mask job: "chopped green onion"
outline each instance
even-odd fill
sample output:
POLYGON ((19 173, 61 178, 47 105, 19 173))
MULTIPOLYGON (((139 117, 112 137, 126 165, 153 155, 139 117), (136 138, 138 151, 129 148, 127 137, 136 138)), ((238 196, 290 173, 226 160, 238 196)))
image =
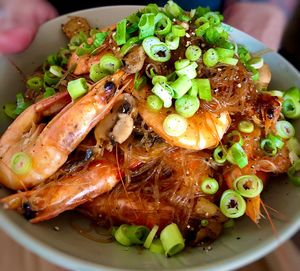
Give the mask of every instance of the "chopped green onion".
POLYGON ((164 7, 165 11, 168 16, 172 18, 176 18, 180 16, 180 15, 184 13, 184 12, 181 7, 174 2, 172 1, 168 1, 166 5, 164 7))
POLYGON ((152 80, 152 84, 155 85, 157 83, 167 83, 168 80, 167 77, 159 75, 154 75, 156 76, 153 76, 152 80))
POLYGON ((299 175, 300 167, 300 160, 298 160, 289 168, 287 173, 290 181, 295 185, 298 186, 300 186, 300 179, 299 175))
POLYGON ((227 138, 228 138, 230 143, 233 144, 233 143, 237 143, 242 146, 243 144, 243 138, 239 131, 235 130, 233 130, 233 131, 227 134, 227 138), (233 140, 237 137, 238 139, 238 141, 233 140))
POLYGON ((92 65, 90 69, 90 73, 89 75, 90 79, 94 82, 96 82, 100 80, 109 74, 107 72, 103 72, 99 65, 99 63, 96 63, 92 65))
POLYGON ((238 59, 234 58, 222 58, 224 59, 220 59, 219 62, 225 64, 234 66, 238 63, 238 59))
POLYGON ((201 25, 196 29, 195 33, 197 37, 202 37, 205 33, 208 28, 209 30, 210 24, 207 22, 201 25))
POLYGON ((283 97, 284 93, 282 91, 276 90, 272 90, 267 92, 272 96, 283 97))
POLYGON ((163 105, 164 105, 162 100, 158 97, 155 95, 149 95, 147 98, 147 105, 150 110, 155 111, 160 111, 158 110, 162 109, 163 105))
POLYGON ((88 90, 88 86, 85 79, 83 78, 79 78, 75 80, 73 80, 68 82, 67 89, 72 99, 74 100, 84 95, 88 90))
POLYGON ((22 93, 17 93, 16 96, 16 106, 15 113, 18 115, 22 113, 28 106, 29 108, 30 103, 25 101, 24 97, 22 93))
POLYGON ((159 6, 158 8, 157 4, 149 3, 151 4, 149 4, 140 12, 145 13, 152 13, 157 14, 159 11, 159 6))
POLYGON ((196 70, 198 66, 196 62, 191 62, 191 64, 190 64, 186 67, 179 70, 176 70, 176 74, 180 77, 181 76, 186 75, 191 79, 195 79, 193 78, 197 77, 197 72, 196 70))
POLYGON ((284 97, 283 95, 284 101, 282 107, 282 112, 286 118, 295 119, 300 117, 300 91, 298 88, 294 87, 292 87, 285 92, 284 97))
POLYGON ((209 221, 205 219, 203 219, 203 221, 202 219, 200 223, 202 227, 207 227, 209 225, 209 221))
POLYGON ((191 45, 186 49, 185 54, 186 58, 191 61, 196 61, 201 57, 202 51, 200 47, 196 45, 191 45))
POLYGON ((44 98, 47 98, 54 95, 56 93, 54 88, 50 87, 46 87, 45 90, 44 94, 43 95, 44 98))
POLYGON ((58 63, 58 58, 56 54, 51 54, 47 57, 47 61, 49 65, 57 65, 58 63))
POLYGON ((207 12, 203 17, 207 19, 208 22, 209 20, 210 25, 213 26, 218 26, 221 22, 222 15, 219 15, 215 12, 207 12))
POLYGON ((178 114, 186 118, 192 117, 198 110, 200 106, 199 98, 187 95, 185 95, 180 98, 177 99, 175 103, 175 109, 178 114))
POLYGON ((241 176, 236 179, 235 180, 233 184, 234 189, 242 196, 248 198, 253 198, 257 196, 262 192, 263 188, 263 184, 262 180, 255 175, 244 175, 242 176, 241 176))
POLYGON ((156 224, 151 230, 146 239, 143 246, 148 249, 148 247, 149 249, 152 243, 159 228, 156 224))
POLYGON ((140 90, 146 85, 147 81, 147 79, 145 75, 142 76, 138 78, 137 76, 139 75, 137 72, 135 77, 134 84, 134 89, 136 90, 140 90))
POLYGON ((226 150, 225 152, 223 148, 220 144, 214 151, 213 153, 213 157, 216 162, 220 164, 223 164, 226 160, 226 150))
POLYGON ((185 246, 183 237, 178 227, 175 223, 172 223, 165 227, 161 232, 160 237, 166 256, 172 256, 178 253, 182 250, 183 250, 185 246))
POLYGON ((261 140, 260 147, 265 153, 266 154, 270 156, 275 156, 277 152, 277 148, 275 144, 272 140, 266 138, 266 139, 261 140))
POLYGON ((185 59, 179 59, 181 60, 177 60, 174 64, 175 68, 175 70, 180 70, 189 66, 191 62, 189 61, 191 60, 185 59))
POLYGON ((129 225, 126 230, 126 234, 131 243, 135 245, 140 245, 144 243, 149 233, 150 232, 148 228, 144 226, 133 225, 129 225))
POLYGON ((115 37, 114 38, 118 46, 126 43, 126 31, 127 19, 125 18, 117 23, 116 32, 115 37))
POLYGON ((176 36, 180 37, 184 37, 186 33, 186 31, 184 27, 180 25, 173 25, 172 28, 172 33, 176 36))
POLYGON ((77 48, 76 53, 78 56, 82 56, 82 55, 91 53, 94 49, 95 51, 95 46, 92 44, 84 43, 79 47, 77 48))
POLYGON ((189 90, 187 94, 190 96, 194 97, 198 97, 198 87, 195 81, 194 80, 193 78, 192 81, 192 86, 189 90))
POLYGON ((170 50, 174 50, 178 49, 180 42, 180 37, 176 36, 171 32, 170 33, 166 35, 165 39, 165 43, 169 48, 170 50))
POLYGON ((219 60, 218 55, 215 49, 211 48, 210 49, 206 51, 203 55, 203 60, 204 64, 208 67, 212 67, 216 65, 217 64, 219 60))
POLYGON ((52 65, 54 66, 50 66, 49 71, 51 73, 55 76, 59 78, 63 77, 63 70, 60 66, 52 65))
POLYGON ((259 57, 255 57, 251 58, 248 62, 248 66, 249 65, 255 69, 259 69, 263 67, 264 63, 264 62, 263 58, 259 57))
POLYGON ((114 234, 114 238, 115 238, 117 242, 124 246, 131 246, 132 244, 132 243, 127 234, 128 225, 124 224, 121 225, 121 226, 117 228, 114 234))
POLYGON ((155 239, 157 240, 154 240, 151 244, 149 248, 149 252, 150 251, 153 253, 160 254, 164 254, 165 252, 164 248, 163 247, 162 243, 160 239, 155 239))
POLYGON ((14 119, 19 115, 16 112, 16 104, 14 103, 8 103, 4 105, 3 108, 4 113, 9 117, 13 119, 14 119))
POLYGON ((121 56, 123 56, 127 54, 135 45, 136 44, 139 42, 139 38, 137 37, 133 37, 131 38, 121 47, 120 52, 121 56))
POLYGON ((142 14, 142 15, 138 24, 139 30, 139 39, 141 39, 141 40, 150 36, 153 36, 155 31, 155 14, 151 13, 146 13, 148 14, 142 14))
POLYGON ((243 216, 246 210, 246 203, 242 196, 235 191, 231 190, 227 190, 225 191, 224 191, 221 197, 220 204, 220 209, 221 211, 226 217, 231 218, 237 218, 243 216))
POLYGON ((254 125, 251 121, 247 121, 243 120, 244 121, 240 121, 238 125, 238 128, 240 132, 247 133, 252 133, 254 130, 254 125))
POLYGON ((112 74, 114 73, 122 66, 122 62, 116 57, 112 54, 108 53, 110 54, 105 54, 105 55, 101 57, 99 64, 100 70, 105 73, 112 74))
POLYGON ((152 89, 152 92, 156 95, 163 101, 165 109, 166 108, 168 108, 172 106, 172 99, 173 93, 172 89, 168 86, 169 85, 165 83, 159 84, 161 83, 156 83, 152 89))
POLYGON ((238 54, 241 61, 241 62, 245 64, 247 62, 251 59, 251 56, 248 50, 243 46, 239 45, 238 48, 238 54))
POLYGON ((150 51, 149 57, 155 61, 160 62, 165 62, 169 60, 170 60, 171 55, 170 50, 166 44, 164 43, 158 43, 160 44, 155 44, 151 46, 150 51))
POLYGON ((157 37, 147 37, 149 38, 145 38, 142 43, 143 48, 145 52, 149 57, 151 53, 150 49, 153 45, 158 44, 162 43, 161 42, 157 37))
POLYGON ((213 178, 206 178, 201 184, 201 190, 206 194, 212 195, 216 193, 219 189, 219 184, 217 180, 213 178))
POLYGON ((282 138, 287 139, 292 138, 295 134, 295 129, 293 125, 290 122, 283 120, 279 121, 277 121, 276 126, 276 134, 282 138))
POLYGON ((10 165, 13 172, 18 175, 23 175, 29 172, 32 166, 32 158, 27 154, 23 152, 18 152, 13 155, 10 162, 10 165))
POLYGON ((174 92, 174 98, 178 99, 179 98, 180 98, 188 92, 188 90, 192 87, 192 83, 190 78, 186 75, 181 75, 183 76, 180 76, 173 82, 169 85, 173 88, 174 92))
POLYGON ((280 137, 275 135, 269 134, 268 134, 266 138, 272 141, 277 148, 281 149, 284 145, 284 143, 280 137))
POLYGON ((175 137, 182 136, 180 135, 184 134, 187 129, 188 125, 187 120, 183 117, 177 114, 169 114, 165 119, 163 123, 163 129, 166 133, 167 135, 175 137))
MULTIPOLYGON (((76 34, 70 39, 69 46, 70 50, 74 50, 75 49, 87 40, 87 39, 86 35, 82 32, 81 32, 77 34, 76 34)), ((49 63, 50 65, 54 65, 58 63, 49 63)))
POLYGON ((220 60, 222 59, 231 58, 234 56, 234 50, 228 49, 217 47, 218 48, 214 48, 217 53, 220 60))
POLYGON ((172 23, 170 19, 165 15, 163 13, 159 13, 155 16, 158 17, 159 17, 159 21, 156 24, 155 28, 155 32, 157 35, 164 36, 171 32, 172 27, 172 23))
POLYGON ((105 41, 108 34, 108 32, 100 32, 95 34, 95 38, 93 44, 96 47, 100 47, 104 42, 105 41))
POLYGON ((234 143, 229 149, 226 157, 227 159, 230 163, 238 165, 240 168, 244 168, 248 163, 248 159, 247 155, 240 144, 238 143, 234 143))
POLYGON ((296 155, 300 156, 300 144, 297 138, 295 137, 290 138, 287 142, 287 146, 290 152, 293 151, 296 155))
POLYGON ((192 80, 192 84, 197 86, 198 90, 198 94, 200 99, 207 101, 211 101, 212 100, 211 87, 209 79, 201 78, 203 79, 194 79, 192 80))
POLYGON ((49 71, 46 71, 44 74, 44 82, 48 85, 50 86, 55 85, 59 82, 60 78, 54 75, 49 71))
POLYGON ((223 224, 223 228, 226 229, 234 227, 235 223, 234 219, 230 219, 223 224))
POLYGON ((34 77, 29 78, 26 83, 28 88, 36 91, 41 90, 43 87, 43 80, 42 78, 38 76, 34 76, 34 77))

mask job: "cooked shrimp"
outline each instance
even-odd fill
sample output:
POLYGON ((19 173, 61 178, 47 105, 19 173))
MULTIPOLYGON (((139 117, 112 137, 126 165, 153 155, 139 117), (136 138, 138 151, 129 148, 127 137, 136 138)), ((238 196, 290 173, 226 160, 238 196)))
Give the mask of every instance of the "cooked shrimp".
POLYGON ((77 101, 70 104, 50 121, 46 127, 39 126, 34 132, 30 132, 30 120, 34 123, 36 115, 35 112, 35 104, 29 111, 25 111, 11 126, 3 136, 0 141, 1 157, 0 163, 1 183, 11 189, 25 189, 36 185, 40 183, 56 172, 66 161, 70 153, 74 150, 90 131, 111 109, 116 99, 122 92, 122 88, 126 75, 122 70, 111 76, 106 77, 93 86, 89 93, 77 101), (26 173, 18 174, 14 172, 11 161, 14 155, 21 152, 31 161, 31 166, 26 173), (24 129, 23 119, 28 117, 26 129, 24 129), (16 135, 11 136, 12 131, 19 131, 16 135), (9 144, 7 144, 9 138, 9 144))
POLYGON ((163 123, 167 115, 175 112, 175 108, 170 108, 168 109, 164 108, 157 112, 149 110, 146 103, 146 98, 149 94, 149 87, 147 86, 139 91, 132 91, 132 95, 138 99, 138 106, 139 112, 146 124, 152 128, 156 133, 170 144, 176 146, 189 149, 199 150, 216 147, 231 124, 231 120, 229 114, 225 112, 219 114, 215 114, 207 111, 198 110, 193 116, 187 119, 188 125, 186 132, 180 136, 176 137, 169 136, 163 129, 163 123))
MULTIPOLYGON (((88 201, 111 190, 121 179, 123 174, 121 169, 119 168, 115 157, 112 153, 106 152, 103 157, 88 162, 81 170, 70 173, 54 181, 38 186, 32 190, 14 194, 0 200, 0 202, 4 204, 4 208, 15 210, 22 214, 33 223, 37 223, 43 221, 48 220, 67 210, 71 210, 88 201)), ((132 161, 129 168, 134 168, 139 165, 139 161, 132 161)))

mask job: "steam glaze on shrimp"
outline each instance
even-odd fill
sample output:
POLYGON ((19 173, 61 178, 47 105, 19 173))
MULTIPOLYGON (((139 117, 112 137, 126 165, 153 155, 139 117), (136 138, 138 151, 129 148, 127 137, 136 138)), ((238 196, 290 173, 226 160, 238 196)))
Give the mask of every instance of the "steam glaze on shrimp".
POLYGON ((36 121, 36 107, 40 105, 34 105, 19 116, 3 136, 0 141, 1 157, 0 165, 1 175, 1 183, 7 187, 15 190, 28 188, 36 185, 42 182, 56 172, 66 161, 69 155, 79 144, 99 121, 105 117, 112 107, 117 97, 122 93, 122 89, 126 75, 123 71, 119 71, 112 76, 108 76, 94 85, 88 94, 76 101, 70 104, 58 114, 45 126, 40 126, 34 130, 34 134, 28 134, 32 126, 30 123, 36 121), (27 172, 23 174, 17 174, 13 171, 11 161, 14 154, 21 151, 31 159, 31 166, 27 172), (111 87, 107 88, 106 86, 108 82, 113 82, 111 87), (24 127, 23 119, 26 119, 26 127, 24 127), (12 131, 16 131, 15 135, 12 131), (6 141, 9 141, 9 146, 6 141))

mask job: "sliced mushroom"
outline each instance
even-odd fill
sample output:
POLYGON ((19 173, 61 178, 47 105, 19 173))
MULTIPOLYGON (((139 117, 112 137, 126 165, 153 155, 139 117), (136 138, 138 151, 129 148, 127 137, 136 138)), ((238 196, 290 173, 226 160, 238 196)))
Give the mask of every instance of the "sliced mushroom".
POLYGON ((81 32, 88 34, 91 28, 88 22, 85 18, 75 16, 77 17, 71 17, 69 21, 62 25, 62 29, 68 39, 70 39, 75 35, 81 32))
POLYGON ((98 144, 103 146, 105 142, 109 142, 112 140, 120 144, 124 142, 131 134, 133 129, 134 123, 134 119, 138 114, 138 112, 135 99, 131 95, 126 93, 127 94, 122 94, 111 111, 111 113, 105 117, 102 121, 98 123, 95 129, 94 134, 98 144))
POLYGON ((259 78, 256 84, 258 90, 266 90, 271 80, 271 74, 270 70, 269 65, 265 64, 258 70, 259 74, 259 78))
POLYGON ((125 67, 125 71, 130 74, 133 74, 140 71, 143 67, 146 56, 143 48, 141 47, 143 46, 135 46, 124 58, 125 67))

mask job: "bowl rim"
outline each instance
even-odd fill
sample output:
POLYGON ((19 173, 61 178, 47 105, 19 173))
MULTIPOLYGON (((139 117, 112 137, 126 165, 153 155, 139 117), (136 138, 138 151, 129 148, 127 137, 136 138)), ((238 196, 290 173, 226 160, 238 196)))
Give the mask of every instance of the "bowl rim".
MULTIPOLYGON (((30 235, 18 225, 14 223, 6 216, 0 213, 0 228, 10 236, 14 240, 25 248, 46 260, 47 261, 62 267, 77 270, 75 271, 83 270, 87 271, 94 270, 112 271, 121 270, 140 270, 138 269, 122 269, 93 262, 77 258, 50 246, 30 235)), ((292 224, 282 230, 281 234, 275 238, 270 237, 263 240, 254 248, 249 251, 244 252, 226 259, 218 261, 218 267, 213 263, 209 263, 202 266, 176 268, 175 270, 181 270, 198 271, 200 267, 203 270, 220 270, 220 266, 222 266, 222 270, 232 270, 248 264, 266 255, 292 236, 300 227, 300 214, 292 224)), ((145 6, 139 5, 112 5, 79 10, 61 15, 44 23, 43 25, 51 24, 62 19, 71 16, 78 16, 83 12, 93 12, 100 9, 102 10, 109 9, 135 9, 137 10, 145 6)), ((278 58, 279 57, 280 61, 289 66, 289 67, 300 79, 300 73, 293 65, 282 56, 276 52, 278 58)), ((255 39, 256 43, 265 48, 267 47, 261 42, 248 34, 230 26, 233 29, 238 32, 242 32, 247 38, 255 39)), ((174 266, 173 268, 164 268, 164 270, 174 270, 174 266)))

